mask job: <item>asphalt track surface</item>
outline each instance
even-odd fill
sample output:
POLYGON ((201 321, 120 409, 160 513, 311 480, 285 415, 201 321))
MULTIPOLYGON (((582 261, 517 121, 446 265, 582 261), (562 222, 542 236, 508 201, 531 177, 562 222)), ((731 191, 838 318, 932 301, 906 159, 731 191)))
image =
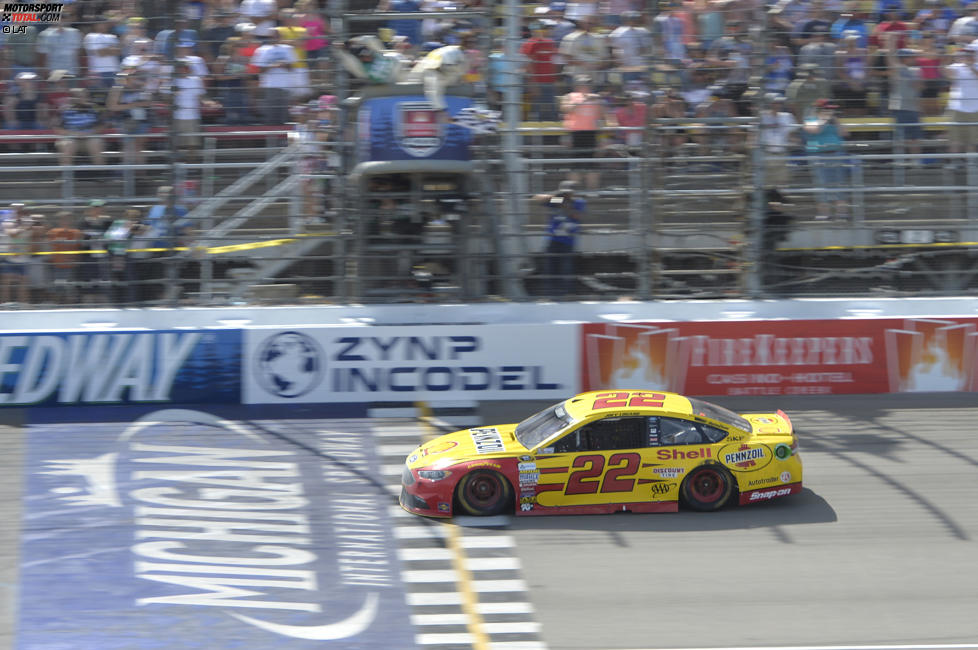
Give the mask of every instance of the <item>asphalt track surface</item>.
POLYGON ((958 395, 843 396, 811 398, 717 399, 720 403, 746 412, 769 407, 775 401, 789 413, 800 436, 806 490, 796 497, 715 513, 522 518, 513 525, 518 552, 545 640, 552 649, 711 648, 790 646, 870 646, 975 644, 978 637, 978 396, 958 395))
MULTIPOLYGON (((801 439, 806 491, 788 499, 712 513, 521 518, 510 522, 504 533, 515 540, 515 551, 543 641, 553 650, 700 648, 808 647, 941 648, 978 646, 978 463, 978 396, 960 395, 847 396, 808 398, 731 398, 714 400, 746 412, 777 406, 789 412, 801 439)), ((0 531, 0 648, 33 648, 18 641, 19 573, 23 478, 24 431, 13 412, 0 412, 2 514, 6 523, 0 531)), ((487 422, 513 421, 533 411, 534 403, 484 407, 481 417, 487 422)), ((404 419, 405 435, 423 435, 422 427, 404 419)), ((396 650, 382 641, 372 647, 396 650)))

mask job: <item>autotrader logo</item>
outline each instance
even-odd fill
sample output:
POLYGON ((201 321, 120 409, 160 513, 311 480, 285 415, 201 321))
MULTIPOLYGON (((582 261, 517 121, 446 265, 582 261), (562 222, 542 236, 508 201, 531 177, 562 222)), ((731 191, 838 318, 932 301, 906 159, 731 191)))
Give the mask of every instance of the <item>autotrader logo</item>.
POLYGON ((256 362, 257 380, 264 390, 279 397, 294 398, 304 395, 317 387, 322 379, 325 363, 325 355, 316 341, 311 337, 297 331, 287 331, 270 336, 259 346, 256 362))

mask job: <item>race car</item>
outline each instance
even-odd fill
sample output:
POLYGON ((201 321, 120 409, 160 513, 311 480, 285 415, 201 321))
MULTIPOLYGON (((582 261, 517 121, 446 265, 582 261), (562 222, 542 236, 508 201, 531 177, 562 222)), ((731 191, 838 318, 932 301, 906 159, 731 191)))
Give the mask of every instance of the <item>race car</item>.
POLYGON ((731 503, 746 505, 798 493, 802 488, 802 465, 791 421, 784 412, 741 415, 705 401, 672 393, 635 390, 587 392, 548 407, 519 423, 471 428, 444 435, 417 447, 407 458, 402 475, 401 506, 412 514, 449 518, 455 514, 494 515, 511 512, 521 515, 609 513, 619 511, 646 512, 675 512, 681 505, 696 511, 715 511, 731 503))

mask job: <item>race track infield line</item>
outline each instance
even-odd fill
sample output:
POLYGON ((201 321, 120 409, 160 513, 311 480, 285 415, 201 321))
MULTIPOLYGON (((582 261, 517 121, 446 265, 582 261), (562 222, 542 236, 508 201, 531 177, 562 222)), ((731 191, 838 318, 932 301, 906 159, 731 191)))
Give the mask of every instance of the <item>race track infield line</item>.
MULTIPOLYGON (((390 506, 390 515, 395 523, 393 531, 412 623, 415 627, 415 643, 425 650, 546 650, 529 596, 527 583, 523 580, 514 536, 497 528, 460 526, 456 523, 416 516, 397 506, 390 506)), ((370 427, 376 437, 380 466, 386 468, 383 478, 392 493, 400 493, 400 470, 394 475, 393 466, 403 469, 404 458, 422 442, 442 434, 451 427, 478 425, 475 413, 464 416, 460 405, 415 404, 411 405, 385 404, 382 408, 368 409, 370 427), (410 405, 409 417, 393 418, 392 413, 406 414, 410 405), (454 423, 445 422, 446 415, 453 415, 454 423)))
MULTIPOLYGON (((484 628, 485 624, 482 615, 477 608, 478 598, 472 584, 472 577, 466 565, 467 558, 460 541, 461 536, 457 526, 450 524, 441 524, 442 528, 447 531, 446 540, 451 556, 451 561, 454 571, 457 576, 457 582, 461 596, 461 606, 466 618, 466 625, 471 635, 470 641, 474 650, 489 650, 489 640, 484 628)), ((430 421, 433 413, 427 403, 421 402, 416 405, 421 415, 419 421, 424 432, 422 436, 423 440, 427 441, 437 437, 438 433, 430 421)))

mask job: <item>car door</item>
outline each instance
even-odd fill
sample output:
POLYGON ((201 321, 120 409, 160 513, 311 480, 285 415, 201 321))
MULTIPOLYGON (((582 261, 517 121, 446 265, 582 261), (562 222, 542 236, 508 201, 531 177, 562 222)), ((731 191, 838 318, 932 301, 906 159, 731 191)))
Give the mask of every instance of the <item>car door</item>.
POLYGON ((539 450, 532 464, 532 470, 524 473, 521 468, 521 504, 534 493, 536 503, 543 506, 581 506, 634 501, 637 485, 636 478, 641 469, 642 453, 648 441, 650 419, 646 416, 609 416, 586 423, 570 431, 547 447, 539 450), (530 480, 524 482, 524 474, 530 475, 530 480))
POLYGON ((727 432, 706 423, 679 417, 649 417, 649 445, 643 452, 642 467, 650 472, 652 480, 648 484, 645 498, 657 501, 678 501, 679 487, 686 474, 693 468, 716 458, 717 443, 727 436, 727 432))

